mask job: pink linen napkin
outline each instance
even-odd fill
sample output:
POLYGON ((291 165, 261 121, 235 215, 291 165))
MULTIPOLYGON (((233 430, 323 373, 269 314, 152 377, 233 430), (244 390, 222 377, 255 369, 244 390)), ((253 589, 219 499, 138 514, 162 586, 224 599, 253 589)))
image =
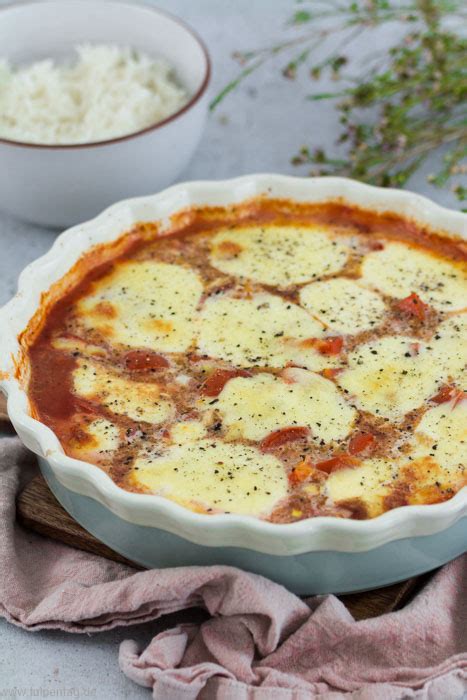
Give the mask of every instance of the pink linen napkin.
POLYGON ((137 572, 130 567, 84 553, 22 529, 15 521, 15 493, 35 471, 34 459, 15 437, 0 439, 0 614, 11 622, 30 630, 59 629, 71 632, 91 632, 152 620, 171 612, 197 606, 204 607, 212 617, 201 625, 187 624, 160 632, 143 652, 129 639, 120 645, 119 666, 134 682, 153 688, 153 697, 159 700, 185 700, 200 697, 227 700, 303 700, 316 697, 322 700, 394 700, 404 698, 458 700, 467 688, 467 555, 444 567, 404 610, 367 620, 357 622, 335 596, 319 596, 303 601, 272 581, 227 566, 193 567, 137 572))

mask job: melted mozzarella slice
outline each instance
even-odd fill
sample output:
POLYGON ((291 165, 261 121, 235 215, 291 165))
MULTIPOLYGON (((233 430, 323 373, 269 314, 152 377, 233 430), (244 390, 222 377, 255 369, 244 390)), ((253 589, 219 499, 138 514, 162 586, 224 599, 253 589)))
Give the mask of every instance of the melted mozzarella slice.
POLYGON ((151 261, 121 262, 111 273, 92 284, 92 293, 78 302, 77 310, 82 322, 86 328, 97 330, 111 342, 136 347, 150 348, 154 350, 173 352, 183 352, 191 345, 193 338, 193 318, 203 290, 202 282, 195 272, 183 266, 151 261))
POLYGON ((64 337, 58 337, 53 339, 51 345, 56 349, 67 351, 73 353, 77 353, 86 356, 105 358, 107 354, 104 348, 97 345, 91 344, 77 337, 66 336, 64 337))
POLYGON ((261 440, 270 433, 281 428, 292 426, 301 426, 309 428, 312 436, 329 442, 343 438, 350 432, 357 415, 355 410, 345 402, 332 382, 312 372, 297 369, 288 371, 286 379, 267 373, 261 373, 249 378, 236 378, 229 381, 219 396, 218 409, 228 430, 227 439, 244 438, 255 441, 261 440))
POLYGON ((97 449, 101 451, 111 451, 117 448, 119 441, 119 429, 112 423, 105 419, 97 419, 88 425, 87 430, 92 439, 95 440, 97 449))
POLYGON ((206 432, 206 428, 202 422, 194 420, 190 420, 188 421, 180 422, 173 425, 170 429, 170 436, 173 443, 181 445, 182 444, 195 442, 205 436, 206 432))
POLYGON ((240 367, 257 366, 283 367, 287 362, 293 362, 315 370, 333 366, 337 363, 337 358, 324 356, 305 342, 311 338, 321 338, 324 334, 323 326, 297 305, 270 294, 262 293, 256 295, 251 299, 237 299, 226 295, 209 298, 205 303, 201 313, 199 336, 199 351, 212 357, 225 359, 232 364, 240 367))
POLYGON ((462 264, 446 260, 408 245, 392 242, 386 244, 383 250, 369 253, 364 259, 361 270, 363 280, 370 285, 388 295, 398 298, 405 298, 413 292, 417 293, 423 301, 440 310, 449 311, 461 309, 467 307, 467 270, 462 264))
POLYGON ((438 463, 446 476, 453 475, 459 471, 467 469, 467 400, 464 399, 456 404, 452 402, 447 402, 431 408, 426 412, 418 425, 414 434, 414 448, 411 454, 416 457, 421 456, 430 456, 438 463))
POLYGON ((375 459, 365 460, 360 467, 342 469, 332 472, 325 483, 325 492, 335 505, 350 500, 358 499, 365 505, 369 517, 375 517, 384 511, 383 502, 384 497, 390 494, 393 482, 397 475, 398 468, 395 461, 390 459, 375 459))
POLYGON ((185 506, 191 507, 198 505, 205 509, 258 516, 267 515, 279 501, 287 495, 287 479, 284 468, 280 461, 271 455, 262 454, 257 449, 244 445, 208 440, 202 440, 195 443, 182 444, 171 448, 164 454, 142 455, 136 459, 132 479, 134 483, 155 494, 165 496, 185 506))
POLYGON ((118 448, 120 443, 120 438, 119 429, 111 422, 103 418, 99 418, 82 427, 83 436, 78 440, 72 440, 70 443, 70 448, 71 455, 80 458, 90 459, 94 456, 97 460, 107 453, 112 452, 118 448))
POLYGON ((351 395, 362 410, 390 419, 396 420, 422 404, 424 400, 435 394, 442 376, 432 354, 423 343, 419 343, 419 354, 413 355, 414 338, 402 336, 388 336, 363 344, 348 355, 348 368, 337 376, 337 383, 351 395))
POLYGON ((173 408, 172 403, 161 397, 158 385, 154 383, 133 381, 110 371, 100 363, 80 360, 73 374, 74 391, 79 396, 96 403, 114 413, 128 416, 134 420, 152 423, 161 423, 173 415, 173 408))
POLYGON ((350 252, 348 247, 338 242, 325 232, 311 227, 295 227, 266 226, 241 228, 230 231, 222 231, 215 235, 212 241, 210 261, 213 266, 225 273, 254 280, 261 283, 283 287, 301 283, 339 271, 344 265, 350 252))
POLYGON ((411 504, 419 504, 434 503, 448 499, 457 491, 467 484, 467 400, 459 403, 449 402, 433 407, 426 412, 416 429, 411 445, 410 460, 400 468, 400 483, 406 485, 407 502, 411 504))
POLYGON ((459 387, 464 387, 466 379, 467 351, 467 314, 452 316, 440 323, 429 344, 432 349, 431 351, 443 377, 450 381, 457 383, 459 387))
POLYGON ((333 330, 339 333, 352 334, 375 328, 381 323, 385 315, 386 307, 379 294, 366 288, 357 282, 346 278, 335 278, 330 280, 314 282, 302 288, 300 294, 300 299, 302 306, 333 330))

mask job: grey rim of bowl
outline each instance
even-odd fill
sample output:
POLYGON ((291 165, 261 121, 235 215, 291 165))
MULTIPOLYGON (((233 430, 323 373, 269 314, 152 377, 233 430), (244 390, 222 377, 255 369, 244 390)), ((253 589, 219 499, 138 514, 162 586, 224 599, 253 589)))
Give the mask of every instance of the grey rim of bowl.
MULTIPOLYGON (((111 139, 86 143, 70 144, 52 144, 30 143, 7 139, 0 137, 0 144, 4 144, 24 148, 60 150, 87 148, 105 146, 129 140, 141 136, 164 126, 181 116, 197 103, 207 89, 211 75, 211 60, 207 47, 199 35, 186 23, 171 13, 143 2, 134 2, 130 3, 124 0, 104 0, 108 4, 117 4, 143 8, 160 15, 167 17, 180 26, 191 35, 201 48, 205 61, 205 74, 201 85, 196 92, 183 107, 163 120, 135 132, 111 139)), ((23 6, 40 4, 46 0, 19 0, 0 6, 0 12, 23 6)))

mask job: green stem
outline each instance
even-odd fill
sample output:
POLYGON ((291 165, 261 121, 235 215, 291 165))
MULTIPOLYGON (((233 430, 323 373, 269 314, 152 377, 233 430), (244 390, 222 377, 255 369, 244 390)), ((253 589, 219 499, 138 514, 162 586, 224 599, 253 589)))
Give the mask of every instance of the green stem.
POLYGON ((231 92, 249 75, 259 67, 267 58, 262 58, 252 65, 244 69, 236 78, 226 85, 223 89, 211 102, 209 106, 209 110, 213 111, 218 104, 231 92))

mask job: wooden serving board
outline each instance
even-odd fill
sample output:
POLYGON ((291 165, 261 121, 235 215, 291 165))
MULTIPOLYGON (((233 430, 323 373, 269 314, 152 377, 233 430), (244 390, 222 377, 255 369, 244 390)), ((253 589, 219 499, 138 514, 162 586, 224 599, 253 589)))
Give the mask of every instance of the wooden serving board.
POLYGON ((0 393, 0 422, 7 421, 8 421, 8 418, 6 404, 6 400, 4 396, 0 393))
MULTIPOLYGON (((70 546, 97 554, 112 560, 130 565, 138 569, 143 568, 127 560, 96 539, 83 528, 65 511, 52 494, 42 476, 36 476, 26 487, 19 496, 17 502, 17 513, 19 521, 26 527, 47 536, 60 541, 70 546)), ((426 577, 415 577, 403 582, 379 589, 363 593, 345 595, 340 597, 355 619, 359 620, 377 616, 401 608, 424 583, 426 577)))

